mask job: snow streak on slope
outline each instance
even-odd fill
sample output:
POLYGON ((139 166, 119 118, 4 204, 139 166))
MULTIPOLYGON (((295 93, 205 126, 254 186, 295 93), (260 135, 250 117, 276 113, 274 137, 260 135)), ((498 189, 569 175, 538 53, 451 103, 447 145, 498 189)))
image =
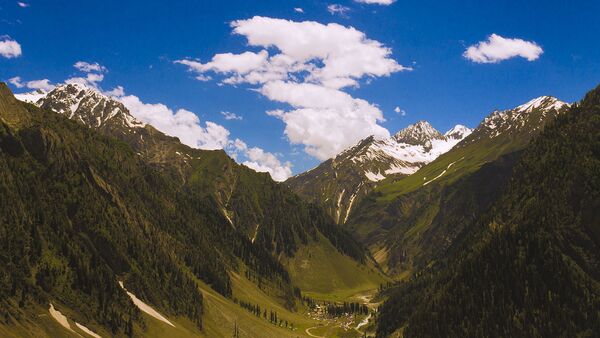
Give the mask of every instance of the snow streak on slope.
POLYGON ((70 325, 68 322, 67 317, 65 316, 59 311, 55 309, 52 303, 50 303, 49 306, 49 312, 53 319, 55 319, 60 325, 64 327, 68 330, 72 332, 76 332, 70 327, 70 325))
POLYGON ((173 324, 163 316, 150 306, 138 298, 132 293, 127 290, 124 286, 123 282, 119 280, 119 284, 123 290, 125 290, 128 295, 136 306, 142 311, 155 318, 173 327, 175 327, 175 325, 173 324))

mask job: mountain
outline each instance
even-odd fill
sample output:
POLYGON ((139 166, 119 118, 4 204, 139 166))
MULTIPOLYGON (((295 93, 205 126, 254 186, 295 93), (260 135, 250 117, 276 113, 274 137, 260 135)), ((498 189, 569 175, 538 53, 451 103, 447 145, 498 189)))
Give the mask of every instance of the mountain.
MULTIPOLYGON (((297 240, 304 242, 316 235, 308 224, 313 224, 312 219, 321 218, 316 214, 311 216, 311 222, 300 222, 304 215, 285 220, 274 216, 278 211, 274 208, 280 203, 282 210, 289 209, 294 210, 301 202, 283 188, 271 181, 266 174, 260 174, 235 163, 222 151, 208 151, 190 148, 180 143, 177 138, 168 136, 158 131, 150 125, 138 121, 121 102, 85 85, 77 84, 64 84, 57 87, 38 99, 35 103, 39 108, 50 110, 68 117, 108 136, 115 137, 131 145, 134 149, 145 161, 171 177, 185 188, 196 194, 209 195, 214 199, 225 218, 235 227, 245 232, 251 241, 258 241, 278 254, 283 251, 291 256, 297 248, 297 240)), ((360 249, 356 247, 347 251, 357 259, 362 259, 360 249)), ((341 246, 344 241, 332 237, 333 242, 341 246)))
POLYGON ((357 205, 379 182, 390 176, 400 177, 412 174, 422 167, 450 149, 471 133, 470 129, 459 124, 443 135, 436 130, 426 121, 421 121, 415 124, 411 125, 389 138, 380 140, 370 137, 361 141, 355 146, 344 151, 332 159, 328 160, 311 170, 288 179, 285 184, 297 193, 308 200, 321 204, 335 220, 339 224, 344 224, 350 216, 353 206, 357 205))
POLYGON ((473 132, 449 151, 443 154, 410 176, 382 181, 355 207, 355 211, 345 224, 369 248, 377 261, 391 273, 406 274, 428 264, 434 259, 443 256, 450 245, 461 238, 463 231, 477 216, 486 211, 497 196, 502 193, 507 179, 522 150, 541 132, 546 124, 567 110, 569 105, 551 97, 541 97, 509 110, 491 112, 473 132))
MULTIPOLYGON (((140 300, 169 320, 180 335, 227 335, 237 317, 252 322, 252 335, 268 332, 270 336, 291 336, 291 330, 277 329, 247 313, 237 314, 239 306, 233 300, 253 289, 253 296, 243 296, 247 302, 266 304, 300 320, 294 313, 299 290, 294 285, 305 285, 302 273, 289 272, 283 261, 293 264, 299 250, 309 245, 330 252, 319 260, 347 261, 343 275, 364 275, 364 283, 377 283, 382 277, 370 272, 363 248, 346 232, 338 227, 318 206, 304 202, 285 187, 272 181, 268 175, 237 164, 222 151, 208 151, 190 148, 149 126, 135 120, 121 103, 91 88, 72 84, 60 86, 36 100, 34 105, 16 100, 6 85, 0 83, 0 178, 1 205, 0 222, 1 315, 0 336, 45 336, 55 323, 51 320, 35 321, 39 314, 57 308, 75 321, 104 336, 143 335, 149 330, 167 330, 139 311, 140 300), (205 301, 211 304, 207 311, 205 301)), ((303 257, 308 265, 313 259, 303 257)))
MULTIPOLYGON (((441 257, 389 291, 390 299, 381 307, 377 337, 385 337, 393 333, 413 337, 461 336, 594 337, 600 332, 598 313, 600 306, 600 203, 600 86, 586 95, 583 101, 568 108, 522 151, 503 192, 495 198, 491 208, 477 216, 464 232, 462 241, 454 244, 445 257, 441 257)), ((493 118, 506 120, 518 114, 530 114, 541 108, 549 113, 565 106, 550 98, 541 98, 506 114, 493 114, 493 118)), ((493 137, 499 136, 493 130, 506 127, 495 123, 486 131, 493 137)), ((487 119, 484 125, 489 126, 492 119, 487 119)))

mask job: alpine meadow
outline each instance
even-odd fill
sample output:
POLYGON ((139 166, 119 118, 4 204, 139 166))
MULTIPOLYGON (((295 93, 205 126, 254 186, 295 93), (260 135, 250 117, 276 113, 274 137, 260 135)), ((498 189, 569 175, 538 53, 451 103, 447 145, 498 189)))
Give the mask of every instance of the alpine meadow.
POLYGON ((178 1, 107 1, 97 2, 5 0, 0 5, 0 337, 186 337, 225 338, 600 337, 600 34, 600 3, 590 1, 454 2, 383 0, 178 1))

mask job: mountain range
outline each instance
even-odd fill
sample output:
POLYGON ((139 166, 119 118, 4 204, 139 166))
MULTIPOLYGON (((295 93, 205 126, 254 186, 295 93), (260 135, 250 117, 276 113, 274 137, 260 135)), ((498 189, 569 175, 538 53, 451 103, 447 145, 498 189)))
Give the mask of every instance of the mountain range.
POLYGON ((120 100, 89 86, 70 83, 56 89, 13 95, 5 84, 0 85, 0 267, 0 336, 147 336, 266 337, 350 337, 529 336, 533 337, 570 336, 593 337, 600 329, 600 237, 598 212, 600 197, 600 87, 590 92, 581 102, 569 104, 545 95, 514 108, 490 113, 474 130, 459 124, 443 134, 422 120, 385 139, 368 137, 321 164, 282 183, 235 162, 223 151, 194 149, 135 118, 120 100))
MULTIPOLYGON (((0 89, 2 192, 2 248, 15 248, 2 251, 2 316, 14 329, 0 332, 4 336, 49 335, 48 323, 32 320, 45 306, 69 314, 69 319, 103 336, 146 335, 153 331, 143 306, 129 300, 128 292, 172 322, 177 334, 223 336, 234 323, 237 306, 234 301, 250 288, 263 297, 244 300, 290 313, 301 303, 299 285, 305 285, 303 269, 287 269, 299 259, 308 266, 347 262, 339 273, 363 276, 355 281, 332 273, 329 280, 339 286, 381 282, 383 278, 369 267, 373 265, 362 248, 349 234, 339 227, 317 206, 305 202, 267 175, 237 164, 222 151, 209 151, 190 148, 150 126, 137 121, 121 103, 87 86, 66 84, 38 97, 33 104, 17 101, 5 84, 0 89), (330 254, 322 256, 301 257, 300 252, 307 246, 330 254), (221 310, 217 313, 205 310, 206 294, 210 301, 221 310), (227 324, 224 328, 214 325, 220 321, 227 324), (240 289, 240 283, 254 285, 240 289), (212 318, 206 326, 203 317, 212 318)), ((246 327, 247 332, 278 332, 272 335, 292 336, 290 329, 281 329, 258 320, 259 324, 246 327)), ((320 291, 308 288, 301 292, 320 291)))
POLYGON ((376 139, 372 136, 362 140, 356 145, 344 151, 333 158, 322 163, 315 168, 291 178, 285 182, 292 190, 308 200, 321 204, 339 224, 344 224, 350 216, 353 206, 357 205, 378 183, 388 177, 400 177, 410 175, 414 173, 423 166, 449 150, 473 131, 468 128, 459 124, 442 135, 426 121, 421 121, 411 125, 389 138, 385 139, 376 139))

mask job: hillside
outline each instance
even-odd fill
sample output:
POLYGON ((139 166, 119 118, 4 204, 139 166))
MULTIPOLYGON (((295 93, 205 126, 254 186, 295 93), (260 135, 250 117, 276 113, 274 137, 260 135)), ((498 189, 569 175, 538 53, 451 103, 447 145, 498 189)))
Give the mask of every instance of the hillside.
MULTIPOLYGON (((249 270, 249 282, 258 284, 261 295, 289 312, 297 306, 290 274, 278 260, 283 256, 292 257, 297 250, 314 241, 332 247, 336 254, 356 263, 356 272, 365 258, 361 247, 317 207, 303 202, 286 188, 273 182, 267 174, 259 174, 234 162, 221 151, 206 151, 189 148, 149 126, 137 123, 119 103, 81 88, 60 86, 56 90, 72 90, 90 102, 85 105, 79 104, 73 115, 52 108, 47 101, 39 107, 16 100, 3 83, 0 87, 0 149, 1 235, 0 268, 4 277, 0 285, 2 332, 14 335, 22 325, 29 331, 48 334, 55 322, 33 320, 52 303, 69 318, 104 336, 147 335, 165 329, 165 324, 156 322, 133 304, 125 289, 140 299, 185 332, 202 335, 205 324, 214 328, 214 322, 205 323, 205 294, 215 294, 229 304, 219 311, 230 312, 229 325, 235 322, 236 283, 230 275, 249 270), (97 107, 102 104, 116 114, 91 109, 86 112, 82 107, 97 107), (92 112, 103 119, 85 119, 92 112)), ((230 333, 229 326, 218 328, 230 333)))
POLYGON ((552 97, 542 97, 510 110, 493 112, 468 136, 449 151, 410 176, 398 179, 390 178, 381 182, 356 208, 356 213, 347 221, 347 227, 364 243, 369 247, 376 260, 392 274, 409 272, 416 268, 421 268, 437 258, 444 255, 446 250, 454 241, 462 238, 463 232, 475 218, 487 210, 502 191, 521 150, 541 131, 546 124, 564 111, 569 106, 552 97))
POLYGON ((598 209, 600 205, 600 87, 587 94, 581 103, 574 105, 547 127, 523 152, 506 188, 490 210, 477 218, 466 235, 466 240, 447 256, 391 291, 391 296, 381 309, 378 336, 384 337, 396 331, 406 336, 432 337, 439 336, 509 336, 552 337, 561 336, 594 337, 600 330, 600 238, 598 209))

